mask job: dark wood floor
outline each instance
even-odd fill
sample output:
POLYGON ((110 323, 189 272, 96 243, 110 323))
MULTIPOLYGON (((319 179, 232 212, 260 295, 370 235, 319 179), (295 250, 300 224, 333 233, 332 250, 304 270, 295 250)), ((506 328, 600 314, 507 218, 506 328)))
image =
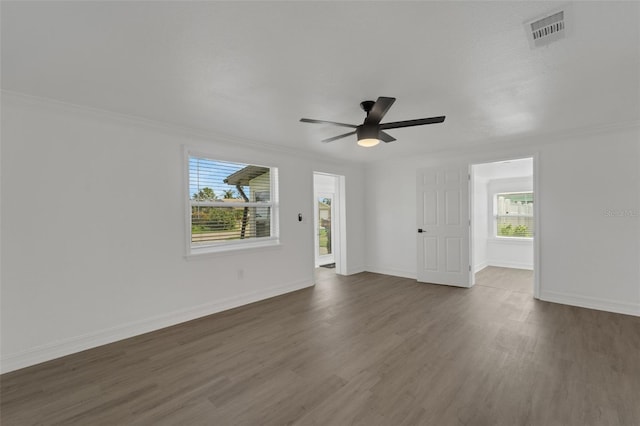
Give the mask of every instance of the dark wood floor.
POLYGON ((319 268, 317 286, 3 375, 1 379, 1 418, 3 426, 44 424, 83 425, 314 425, 640 425, 640 318, 535 301, 528 293, 478 284, 472 290, 417 283, 413 280, 368 273, 345 277, 335 276, 332 269, 319 268))

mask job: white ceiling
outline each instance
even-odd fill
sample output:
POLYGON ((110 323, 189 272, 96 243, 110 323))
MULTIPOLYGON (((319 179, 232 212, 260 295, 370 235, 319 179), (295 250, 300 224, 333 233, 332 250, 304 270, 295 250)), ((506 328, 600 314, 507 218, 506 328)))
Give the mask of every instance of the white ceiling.
POLYGON ((530 50, 522 23, 556 9, 564 3, 540 2, 131 2, 2 2, 2 89, 158 120, 267 144, 281 145, 331 157, 365 161, 480 145, 484 143, 640 120, 640 2, 573 2, 569 18, 572 29, 567 38, 545 48, 530 50), (365 116, 358 105, 361 101, 387 95, 398 98, 383 122, 446 115, 445 124, 389 130, 399 141, 369 149, 357 147, 354 137, 323 145, 319 140, 346 132, 344 128, 299 123, 299 118, 306 117, 360 124, 365 116))

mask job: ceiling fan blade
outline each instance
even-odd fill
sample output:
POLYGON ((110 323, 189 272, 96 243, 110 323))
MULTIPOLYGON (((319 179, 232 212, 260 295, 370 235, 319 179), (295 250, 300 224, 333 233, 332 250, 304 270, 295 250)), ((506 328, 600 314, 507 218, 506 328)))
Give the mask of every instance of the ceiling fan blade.
POLYGON ((321 142, 326 143, 327 143, 343 138, 348 136, 353 135, 357 132, 355 131, 333 137, 322 140, 321 142))
POLYGON ((379 125, 380 130, 399 128, 406 127, 423 125, 441 123, 445 121, 445 116, 440 116, 436 117, 419 119, 402 121, 385 123, 379 125))
POLYGON ((365 124, 378 124, 382 119, 393 104, 397 98, 385 97, 379 97, 369 112, 365 120, 365 124))
POLYGON ((387 133, 383 131, 379 131, 378 138, 384 142, 387 143, 395 141, 396 139, 387 133))
POLYGON ((328 124, 345 127, 353 128, 357 128, 357 125, 335 122, 331 121, 319 120, 304 118, 300 118, 300 122, 310 123, 321 124, 328 124))

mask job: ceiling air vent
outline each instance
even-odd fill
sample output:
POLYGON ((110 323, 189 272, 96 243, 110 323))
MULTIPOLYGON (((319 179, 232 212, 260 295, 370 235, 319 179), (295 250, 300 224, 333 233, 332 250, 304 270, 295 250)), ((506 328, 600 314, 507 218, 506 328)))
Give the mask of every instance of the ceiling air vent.
POLYGON ((525 28, 528 36, 530 47, 535 48, 548 45, 549 44, 565 37, 567 33, 566 8, 530 22, 525 22, 525 28))

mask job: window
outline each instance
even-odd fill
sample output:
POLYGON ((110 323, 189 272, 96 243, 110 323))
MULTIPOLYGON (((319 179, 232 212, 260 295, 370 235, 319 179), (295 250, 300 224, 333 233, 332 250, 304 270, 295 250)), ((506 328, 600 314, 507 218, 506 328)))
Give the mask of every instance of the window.
POLYGON ((255 247, 278 244, 277 191, 277 168, 241 163, 236 163, 188 154, 189 192, 189 242, 190 254, 220 251, 238 248, 255 247))
POLYGON ((496 194, 495 202, 496 234, 497 237, 509 237, 532 238, 534 234, 534 219, 533 215, 534 211, 534 201, 532 192, 514 192, 510 193, 500 193, 496 194))

